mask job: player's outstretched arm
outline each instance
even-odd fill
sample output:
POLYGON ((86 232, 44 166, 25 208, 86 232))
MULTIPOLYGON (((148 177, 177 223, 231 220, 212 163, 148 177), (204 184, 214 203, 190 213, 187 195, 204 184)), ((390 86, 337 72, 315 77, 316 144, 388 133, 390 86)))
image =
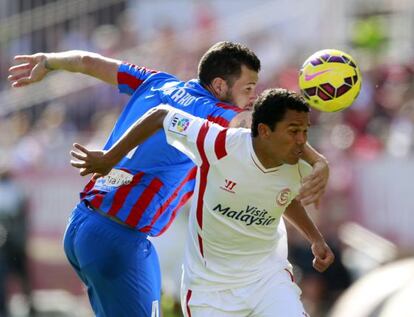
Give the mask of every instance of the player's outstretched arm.
POLYGON ((298 200, 305 206, 314 203, 317 208, 325 191, 328 182, 329 176, 329 164, 327 160, 323 155, 318 152, 308 143, 307 143, 304 148, 302 159, 312 165, 313 169, 311 174, 303 178, 303 183, 300 190, 299 195, 295 198, 298 200))
POLYGON ((8 79, 13 87, 22 87, 40 81, 50 72, 56 70, 62 70, 81 73, 91 76, 113 85, 117 85, 117 75, 119 66, 121 61, 105 57, 95 53, 84 51, 67 51, 55 53, 38 53, 31 55, 18 55, 13 58, 18 65, 10 67, 8 79))
POLYGON ((93 173, 95 179, 108 174, 115 165, 134 148, 143 142, 160 129, 163 128, 163 122, 169 111, 166 109, 156 107, 150 110, 134 123, 114 145, 107 151, 91 151, 82 145, 75 143, 74 146, 75 149, 70 152, 73 157, 78 160, 71 160, 71 165, 79 169, 81 177, 93 173))
POLYGON ((331 249, 330 249, 322 235, 299 201, 293 200, 291 204, 287 208, 284 213, 284 217, 299 230, 304 237, 311 243, 311 249, 314 256, 313 266, 317 271, 322 272, 326 270, 334 261, 334 255, 331 249))

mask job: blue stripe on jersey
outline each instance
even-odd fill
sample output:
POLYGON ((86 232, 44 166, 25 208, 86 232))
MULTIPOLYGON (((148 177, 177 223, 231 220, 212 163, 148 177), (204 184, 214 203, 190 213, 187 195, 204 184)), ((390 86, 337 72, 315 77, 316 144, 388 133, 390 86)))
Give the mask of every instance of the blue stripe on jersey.
MULTIPOLYGON (((136 182, 109 190, 105 195, 94 195, 94 183, 86 186, 81 196, 90 201, 91 205, 112 215, 111 206, 117 206, 116 217, 127 223, 137 221, 136 228, 144 231, 149 230, 149 235, 156 235, 162 233, 174 217, 173 213, 183 200, 188 199, 194 188, 194 179, 185 180, 189 173, 195 166, 189 158, 166 142, 165 134, 163 130, 156 133, 119 162, 115 168, 127 171, 133 175, 136 182), (137 215, 133 208, 139 202, 142 206, 137 206, 138 209, 146 207, 142 215, 136 219, 137 215), (152 181, 158 192, 157 194, 146 188, 152 181), (159 207, 168 205, 164 210, 159 207), (117 193, 126 193, 123 197, 117 193)), ((230 105, 221 103, 195 80, 184 82, 180 81, 172 75, 166 73, 153 71, 131 65, 124 64, 119 67, 118 79, 128 80, 119 83, 119 90, 126 91, 135 90, 116 123, 103 149, 109 149, 135 121, 150 109, 162 103, 167 103, 174 107, 198 117, 210 119, 222 125, 227 125, 240 110, 230 105)))
POLYGON ((135 89, 134 89, 127 84, 120 84, 118 85, 120 92, 121 92, 125 93, 129 95, 132 95, 135 91, 135 89))
POLYGON ((166 211, 161 214, 157 221, 148 233, 152 236, 158 235, 164 232, 170 225, 182 207, 192 195, 194 191, 195 183, 195 179, 188 181, 184 187, 180 191, 178 195, 171 203, 166 211))

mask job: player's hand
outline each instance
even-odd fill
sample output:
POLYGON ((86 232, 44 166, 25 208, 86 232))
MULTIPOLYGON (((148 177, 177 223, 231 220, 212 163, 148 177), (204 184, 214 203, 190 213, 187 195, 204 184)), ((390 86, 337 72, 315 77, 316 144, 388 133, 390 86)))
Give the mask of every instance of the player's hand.
POLYGON ((104 151, 96 150, 92 151, 83 146, 79 144, 75 143, 73 146, 75 150, 70 151, 71 156, 78 160, 71 160, 70 163, 72 166, 78 168, 81 176, 85 176, 93 173, 93 180, 108 174, 111 170, 114 165, 106 160, 104 151))
POLYGON ((319 206, 320 200, 324 193, 328 182, 329 176, 329 166, 327 162, 328 161, 320 160, 313 165, 313 170, 311 174, 303 178, 303 183, 300 189, 299 194, 296 198, 297 200, 301 201, 302 205, 305 206, 314 203, 317 208, 319 206))
POLYGON ((333 262, 335 258, 335 257, 332 251, 329 246, 328 246, 324 240, 322 240, 312 243, 311 248, 311 249, 314 256, 313 262, 313 266, 316 270, 320 272, 324 272, 333 262))
POLYGON ((9 68, 9 74, 8 79, 11 83, 12 87, 22 87, 42 80, 51 70, 47 69, 45 64, 47 58, 46 54, 42 53, 39 53, 31 55, 18 55, 13 58, 18 64, 9 68))

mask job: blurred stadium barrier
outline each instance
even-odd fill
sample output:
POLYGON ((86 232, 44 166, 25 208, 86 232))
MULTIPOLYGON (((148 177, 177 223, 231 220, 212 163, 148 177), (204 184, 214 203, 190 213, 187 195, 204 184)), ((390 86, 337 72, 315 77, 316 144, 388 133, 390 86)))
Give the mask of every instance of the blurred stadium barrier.
POLYGON ((328 317, 369 317, 373 316, 380 317, 413 317, 412 306, 414 283, 414 258, 410 258, 404 260, 396 261, 373 271, 369 273, 355 283, 340 297, 330 313, 328 317))

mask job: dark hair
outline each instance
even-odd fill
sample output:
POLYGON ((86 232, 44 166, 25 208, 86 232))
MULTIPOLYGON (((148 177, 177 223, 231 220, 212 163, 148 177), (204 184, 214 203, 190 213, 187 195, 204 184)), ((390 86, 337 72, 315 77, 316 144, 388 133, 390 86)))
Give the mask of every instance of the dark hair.
POLYGON ((254 110, 252 116, 252 125, 251 129, 253 138, 258 135, 258 126, 260 122, 270 127, 272 131, 273 131, 277 123, 283 120, 287 109, 294 110, 300 112, 309 112, 310 110, 304 98, 295 92, 280 88, 275 89, 268 89, 262 92, 253 104, 254 110))
POLYGON ((241 66, 243 65, 252 70, 258 72, 260 71, 260 61, 253 51, 243 45, 236 43, 226 41, 222 42, 219 42, 212 46, 202 57, 198 66, 198 78, 203 86, 210 85, 214 78, 219 77, 223 79, 231 86, 236 79, 240 77, 241 73, 241 66))

